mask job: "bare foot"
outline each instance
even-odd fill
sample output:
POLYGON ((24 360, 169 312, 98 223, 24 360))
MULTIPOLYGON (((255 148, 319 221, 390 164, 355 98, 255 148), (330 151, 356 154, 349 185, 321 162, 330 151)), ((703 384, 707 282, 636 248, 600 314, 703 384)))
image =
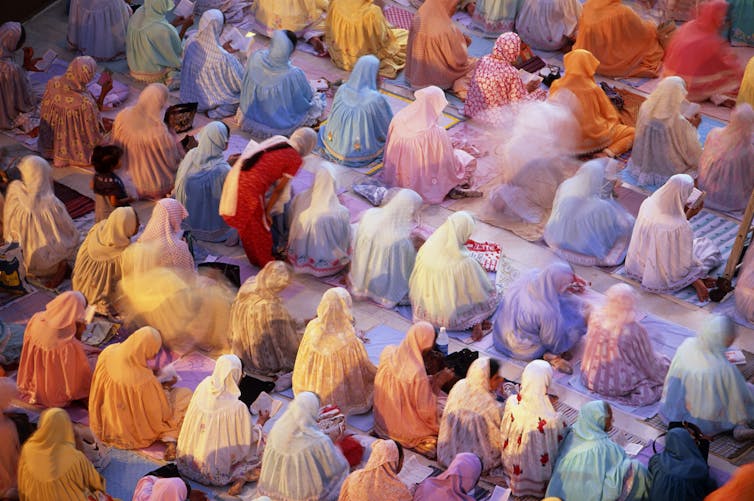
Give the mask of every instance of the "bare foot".
POLYGON ((706 302, 709 301, 709 292, 704 282, 700 279, 698 279, 692 283, 693 287, 695 288, 698 299, 702 302, 706 302))
POLYGON ((483 329, 481 323, 474 325, 472 329, 472 340, 476 342, 482 339, 484 335, 483 329))
POLYGON ((238 496, 245 485, 246 484, 246 480, 242 478, 242 479, 237 480, 228 490, 227 494, 230 496, 238 496))
POLYGON ((171 461, 175 460, 176 456, 176 442, 167 442, 166 445, 166 449, 163 458, 166 461, 171 461))
POLYGON ((324 57, 328 55, 328 53, 322 41, 321 37, 313 37, 308 41, 316 51, 318 56, 324 57))
POLYGON ((482 329, 483 331, 487 331, 491 329, 492 328, 492 324, 489 320, 485 320, 481 323, 482 329))

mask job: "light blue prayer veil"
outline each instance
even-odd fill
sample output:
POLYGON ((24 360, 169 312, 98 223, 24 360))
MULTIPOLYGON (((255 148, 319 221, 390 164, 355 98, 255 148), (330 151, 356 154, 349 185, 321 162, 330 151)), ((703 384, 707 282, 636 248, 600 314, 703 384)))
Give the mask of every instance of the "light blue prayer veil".
POLYGON ((187 209, 189 216, 184 221, 199 240, 220 241, 226 239, 229 228, 219 214, 219 203, 225 178, 230 170, 230 166, 223 157, 229 137, 227 125, 216 121, 208 124, 199 134, 197 147, 189 151, 182 161, 177 172, 174 193, 174 197, 187 209))
POLYGON ((532 360, 540 357, 546 352, 558 354, 570 349, 586 331, 586 325, 580 309, 580 301, 564 290, 573 280, 573 270, 569 264, 557 262, 542 270, 533 270, 517 279, 508 289, 494 316, 493 329, 493 341, 496 349, 507 356, 523 360, 532 360))
POLYGON ((314 93, 304 72, 290 63, 289 58, 295 48, 284 31, 279 30, 274 32, 268 49, 256 51, 248 60, 244 75, 240 100, 240 110, 243 115, 242 129, 264 137, 278 134, 287 136, 306 121, 309 112, 313 105, 314 93))
POLYGON ((624 450, 610 439, 604 428, 608 413, 605 402, 598 400, 589 402, 581 407, 579 417, 561 446, 546 495, 568 500, 589 501, 613 501, 619 499, 646 499, 648 491, 646 471, 642 465, 629 459, 624 450), (627 496, 622 498, 626 477, 633 471, 632 487, 627 496))
POLYGON ((725 353, 728 344, 734 335, 734 327, 730 318, 719 314, 710 318, 696 337, 683 341, 672 360, 665 382, 661 404, 660 413, 663 420, 669 422, 686 420, 695 424, 708 436, 733 429, 737 424, 754 419, 754 399, 740 371, 727 360, 725 353))
POLYGON ((366 55, 359 58, 347 82, 339 88, 335 96, 327 123, 319 129, 319 142, 327 156, 334 161, 350 167, 360 167, 368 164, 382 156, 389 126, 393 114, 387 99, 377 88, 377 76, 380 64, 379 59, 372 55, 366 55))
MULTIPOLYGON (((549 246, 555 249, 561 249, 604 260, 618 240, 630 238, 633 227, 634 219, 625 209, 612 199, 604 199, 600 197, 602 190, 607 159, 596 159, 583 164, 576 174, 562 183, 556 193, 551 214, 544 231, 544 239, 549 246)), ((624 259, 627 248, 626 244, 623 254, 624 259)))
POLYGON ((173 9, 175 5, 172 0, 145 0, 144 5, 134 13, 129 22, 127 32, 126 50, 128 66, 132 72, 141 73, 159 73, 167 69, 179 69, 181 65, 181 55, 182 51, 181 40, 175 28, 166 20, 165 15, 173 9))

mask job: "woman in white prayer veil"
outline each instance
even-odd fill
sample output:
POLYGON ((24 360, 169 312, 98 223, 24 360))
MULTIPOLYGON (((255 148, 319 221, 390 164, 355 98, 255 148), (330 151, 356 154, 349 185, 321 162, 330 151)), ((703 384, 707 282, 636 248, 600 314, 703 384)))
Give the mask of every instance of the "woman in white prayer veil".
POLYGON ((731 113, 730 121, 726 127, 713 129, 708 133, 700 161, 699 188, 707 192, 704 204, 711 208, 728 211, 740 211, 745 209, 754 187, 754 144, 751 139, 754 132, 754 111, 748 103, 739 104, 731 113))
POLYGON ((291 274, 287 265, 280 261, 271 261, 254 277, 248 279, 239 290, 231 310, 230 334, 233 352, 243 361, 245 370, 249 372, 270 375, 280 372, 289 372, 293 370, 301 337, 297 322, 293 319, 279 296, 280 292, 288 286, 291 280, 291 274))
POLYGON ((416 251, 410 235, 416 224, 416 215, 422 204, 422 199, 415 191, 401 188, 383 207, 368 209, 361 218, 356 234, 349 277, 351 294, 358 299, 370 299, 388 308, 393 308, 407 297, 409 290, 409 279, 414 267, 416 251))
POLYGON ((22 179, 11 182, 8 188, 3 209, 3 237, 6 242, 18 241, 22 248, 26 271, 31 276, 48 280, 49 285, 57 286, 62 279, 67 265, 67 260, 72 257, 80 238, 79 234, 63 203, 55 195, 53 189, 52 169, 49 163, 41 157, 30 155, 24 157, 17 166, 22 179))
POLYGON ((502 441, 500 437, 500 428, 502 416, 502 407, 497 401, 493 392, 504 379, 498 374, 500 367, 499 361, 481 357, 472 363, 465 378, 456 383, 449 393, 440 424, 437 452, 437 459, 440 464, 447 467, 459 452, 473 452, 481 458, 483 472, 488 472, 501 465, 502 441))
POLYGON ((320 407, 320 400, 315 393, 305 392, 297 395, 289 405, 282 417, 274 424, 268 436, 263 457, 261 476, 257 485, 257 494, 287 501, 334 501, 338 499, 341 487, 349 472, 349 465, 342 453, 336 448, 331 439, 320 430, 316 423, 320 407))
POLYGON ((288 258, 295 272, 308 274, 318 277, 334 275, 344 269, 350 261, 351 234, 350 213, 339 201, 335 189, 335 181, 327 168, 321 166, 316 173, 312 188, 299 194, 293 199, 290 214, 290 223, 288 258))
POLYGON ((578 124, 571 109, 579 103, 569 91, 560 91, 557 96, 546 101, 524 102, 508 109, 508 117, 500 130, 510 135, 498 138, 503 145, 500 152, 501 184, 491 190, 490 201, 493 207, 511 220, 532 224, 545 223, 558 186, 575 172, 580 165, 575 156, 578 131, 578 124))
POLYGON ((311 391, 318 394, 324 405, 336 405, 345 415, 365 413, 373 406, 374 380, 377 369, 370 361, 363 343, 356 335, 351 308, 351 297, 345 289, 338 287, 326 290, 317 309, 317 317, 309 322, 299 348, 293 372, 293 392, 298 394, 304 391, 311 391))
POLYGON ((228 495, 236 495, 247 481, 257 480, 264 443, 263 426, 270 416, 260 414, 256 424, 252 424, 252 420, 248 406, 238 398, 241 393, 238 384, 242 376, 241 360, 234 355, 222 355, 217 359, 213 373, 201 381, 194 392, 184 418, 178 438, 176 464, 182 475, 203 484, 220 486, 235 482, 228 495))
POLYGON ((516 31, 524 42, 534 49, 549 51, 556 51, 575 39, 578 22, 582 9, 581 1, 577 0, 529 0, 521 2, 516 19, 516 31))
POLYGON ((702 280, 711 270, 722 262, 720 250, 707 237, 695 238, 692 228, 688 220, 702 209, 686 209, 685 205, 694 188, 692 178, 685 174, 675 174, 663 186, 642 203, 634 228, 625 263, 626 275, 640 282, 643 289, 653 292, 664 293, 677 291, 689 285, 693 285, 701 302, 709 299, 708 291, 702 280))
POLYGON ((471 256, 465 246, 474 228, 475 220, 469 212, 460 211, 452 214, 427 240, 418 252, 414 269, 409 281, 410 293, 414 321, 424 320, 437 327, 445 327, 450 330, 464 330, 474 328, 473 337, 481 339, 483 332, 487 326, 483 325, 496 309, 499 299, 495 287, 480 264, 471 256))
POLYGON ((573 177, 564 181, 557 190, 551 214, 544 230, 544 241, 562 257, 572 263, 588 266, 613 266, 622 262, 625 257, 634 223, 634 217, 612 197, 614 182, 608 179, 608 161, 604 157, 584 163, 573 177))
POLYGON ((638 116, 634 144, 628 166, 629 172, 638 179, 639 184, 646 185, 662 184, 675 174, 688 174, 695 178, 697 174, 702 148, 699 142, 696 128, 682 115, 682 108, 687 94, 686 85, 680 76, 664 78, 641 106, 638 116))

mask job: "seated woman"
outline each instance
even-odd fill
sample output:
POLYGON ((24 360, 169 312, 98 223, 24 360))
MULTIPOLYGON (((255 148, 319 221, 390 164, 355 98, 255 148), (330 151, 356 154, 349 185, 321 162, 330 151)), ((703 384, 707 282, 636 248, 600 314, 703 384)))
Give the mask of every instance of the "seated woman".
POLYGON ((409 292, 409 279, 413 270, 416 258, 416 251, 410 235, 416 224, 416 217, 422 203, 421 197, 413 191, 402 189, 381 207, 368 209, 361 218, 354 241, 354 246, 348 278, 352 295, 359 299, 370 299, 387 308, 391 308, 406 300, 409 292))
POLYGON ((576 275, 570 265, 560 262, 554 262, 542 270, 533 270, 521 276, 508 288, 495 314, 493 327, 494 345, 496 349, 507 356, 526 361, 543 358, 551 363, 557 370, 568 373, 573 372, 570 364, 564 359, 569 356, 566 352, 572 348, 586 331, 585 321, 587 304, 577 295, 583 291, 586 283, 576 275))
POLYGON ((133 501, 190 501, 188 485, 181 477, 158 477, 148 474, 139 479, 135 487, 134 492, 133 501))
POLYGON ((131 239, 137 232, 139 228, 138 216, 132 207, 117 207, 107 219, 95 224, 91 229, 78 251, 72 276, 72 285, 73 289, 82 293, 89 304, 93 306, 100 314, 108 314, 114 311, 113 306, 117 285, 123 275, 123 256, 125 251, 131 243, 131 239))
POLYGON ((501 122, 504 114, 502 108, 524 100, 544 100, 547 95, 546 91, 540 89, 530 92, 523 83, 519 72, 513 65, 520 52, 520 37, 514 33, 508 32, 500 35, 497 39, 490 54, 483 56, 477 65, 468 87, 468 96, 464 108, 464 115, 494 124, 501 122))
POLYGON ((446 398, 440 389, 453 375, 451 371, 444 370, 432 376, 428 376, 425 368, 423 356, 434 347, 436 333, 430 323, 418 322, 412 326, 399 346, 388 346, 381 354, 374 386, 374 407, 375 433, 384 438, 390 438, 404 446, 424 453, 433 454, 436 449, 440 423, 446 398))
POLYGON ((709 293, 702 279, 712 269, 722 262, 720 251, 712 241, 705 237, 695 238, 692 227, 688 220, 699 212, 701 208, 686 208, 685 204, 693 190, 693 179, 685 174, 675 174, 662 187, 642 202, 632 235, 625 262, 626 275, 641 283, 642 288, 651 292, 664 293, 676 291, 693 284, 700 301, 709 300, 709 293))
POLYGON ((689 100, 699 102, 711 99, 719 103, 727 99, 724 95, 737 92, 742 75, 741 66, 736 55, 719 33, 725 21, 728 4, 725 0, 710 0, 699 5, 697 17, 681 26, 674 34, 667 47, 663 67, 663 76, 680 76, 686 81, 689 100))
POLYGON ((636 135, 632 152, 628 165, 629 172, 643 185, 658 185, 664 183, 674 174, 687 174, 696 177, 702 150, 695 126, 682 115, 682 107, 685 102, 686 87, 681 77, 668 77, 661 80, 657 87, 641 105, 636 126, 636 135))
POLYGON ((232 237, 232 231, 219 214, 219 205, 224 181, 231 168, 223 155, 228 146, 229 128, 222 122, 211 122, 204 127, 198 136, 198 146, 190 150, 181 162, 177 172, 173 194, 176 200, 184 206, 188 213, 185 223, 190 229, 193 236, 200 240, 211 242, 222 242, 232 237))
POLYGON ((372 0, 330 0, 325 21, 325 42, 333 62, 339 68, 350 72, 361 56, 372 54, 380 60, 380 75, 387 78, 396 78, 397 74, 406 64, 406 47, 408 36, 408 30, 392 27, 385 18, 380 5, 375 4, 372 0))
POLYGON ((34 68, 30 58, 25 55, 23 66, 17 64, 14 59, 14 54, 23 47, 26 36, 25 31, 21 23, 13 22, 7 22, 0 25, 0 129, 13 129, 15 119, 19 114, 31 111, 36 101, 31 84, 25 70, 34 68))
POLYGON ((556 51, 566 48, 575 38, 578 23, 582 10, 582 6, 580 0, 528 0, 520 4, 516 21, 516 31, 524 42, 532 48, 547 51, 556 51))
POLYGON ((582 405, 577 419, 561 446, 545 496, 567 499, 615 501, 619 499, 634 500, 646 499, 649 490, 647 469, 637 460, 630 459, 622 447, 611 440, 607 433, 612 429, 613 419, 612 410, 609 404, 599 399, 582 405))
POLYGON ((137 10, 131 18, 128 24, 126 39, 126 55, 130 74, 134 79, 148 83, 160 82, 165 84, 172 89, 178 89, 181 79, 181 37, 175 27, 167 21, 166 16, 175 6, 174 0, 145 0, 143 7, 137 10))
POLYGON ((223 30, 224 21, 222 12, 213 8, 205 12, 200 19, 197 36, 186 44, 183 56, 180 86, 180 98, 183 103, 198 102, 198 111, 207 113, 210 118, 217 119, 235 115, 240 99, 243 74, 243 67, 237 58, 226 50, 220 42, 220 35, 223 30))
POLYGON ((181 203, 174 199, 166 198, 155 204, 150 218, 143 232, 134 245, 130 246, 124 256, 124 275, 147 272, 156 267, 166 267, 190 271, 195 269, 194 260, 186 242, 182 238, 184 233, 181 227, 181 222, 188 216, 187 212, 181 203))
POLYGON ((358 501, 383 498, 393 501, 412 501, 413 497, 407 486, 397 476, 403 467, 404 457, 403 448, 399 443, 392 440, 384 440, 378 439, 372 442, 369 458, 363 469, 357 469, 347 477, 342 486, 338 501, 358 501))
POLYGON ((40 108, 39 150, 44 157, 53 160, 54 167, 77 166, 89 166, 93 148, 102 142, 104 135, 104 128, 99 114, 106 92, 101 93, 99 102, 94 99, 86 87, 94 78, 96 70, 96 62, 90 56, 81 56, 74 59, 69 65, 64 75, 52 78, 47 84, 40 108))
POLYGON ((500 432, 502 413, 501 405, 497 401, 494 393, 503 381, 503 377, 499 373, 500 361, 481 356, 471 364, 465 379, 458 381, 449 392, 440 424, 437 451, 438 464, 448 467, 460 452, 473 452, 481 458, 483 472, 488 472, 501 465, 502 442, 500 432))
POLYGON ((575 49, 564 56, 565 75, 551 84, 550 101, 567 89, 576 97, 577 102, 573 103, 572 111, 580 125, 580 139, 577 143, 576 153, 583 154, 602 152, 608 156, 617 156, 631 149, 634 137, 634 128, 621 124, 619 115, 612 103, 599 85, 593 80, 600 61, 585 49, 575 49))
POLYGON ((650 458, 648 467, 651 484, 649 495, 649 500, 682 501, 701 501, 716 488, 716 482, 710 475, 710 468, 691 434, 681 426, 668 430, 666 435, 664 449, 650 458))
POLYGON ((207 11, 213 9, 221 11, 225 19, 226 23, 237 25, 243 24, 247 21, 249 12, 249 7, 253 5, 251 0, 196 0, 194 3, 193 17, 200 17, 207 11))
MULTIPOLYGON (((0 377, 0 384, 0 498, 7 499, 18 499, 17 484, 17 471, 21 445, 18 432, 14 421, 3 413, 10 406, 12 401, 17 395, 17 388, 12 378, 0 377)), ((408 501, 412 500, 409 495, 408 501)))
MULTIPOLYGON (((512 32, 514 28, 519 10, 524 2, 517 0, 477 0, 473 2, 468 2, 474 6, 471 12, 473 24, 488 35, 496 36, 504 32, 512 32)), ((471 9, 470 5, 467 10, 471 9)))
POLYGON ((191 398, 191 391, 185 388, 174 388, 175 380, 167 381, 163 386, 146 363, 156 356, 162 345, 161 333, 150 327, 143 327, 129 336, 125 341, 108 346, 99 355, 92 382, 88 408, 91 429, 96 437, 107 444, 123 449, 135 449, 144 448, 159 440, 166 444, 165 460, 174 460, 179 430, 191 398))
POLYGON ((482 468, 482 461, 476 454, 465 452, 456 455, 446 471, 435 477, 429 477, 420 483, 414 495, 414 501, 429 501, 441 499, 451 501, 465 501, 471 499, 475 499, 472 494, 481 476, 482 468))
POLYGON ((249 132, 256 137, 267 138, 276 135, 288 136, 298 128, 314 125, 319 121, 325 108, 325 97, 322 93, 314 92, 304 72, 299 68, 291 64, 290 59, 296 44, 296 36, 290 31, 278 30, 272 34, 269 48, 257 51, 248 59, 243 78, 237 119, 242 130, 249 132))
POLYGON ((726 357, 725 352, 734 341, 736 336, 733 322, 726 316, 716 315, 709 319, 695 337, 684 340, 676 351, 667 374, 661 400, 660 415, 665 422, 675 422, 688 421, 698 426, 706 436, 731 431, 736 440, 751 440, 754 436, 754 429, 747 424, 754 419, 754 397, 741 373, 726 357))
POLYGON ((551 213, 544 230, 544 240, 556 253, 569 262, 586 266, 615 266, 624 261, 635 219, 626 209, 613 199, 612 191, 615 181, 607 178, 607 169, 608 163, 604 158, 585 162, 573 177, 564 181, 557 190, 551 213))
POLYGON ((28 275, 42 279, 48 286, 55 287, 61 283, 68 268, 67 259, 72 258, 80 237, 78 232, 64 205, 55 195, 53 189, 52 169, 47 161, 37 156, 30 155, 22 158, 18 166, 22 179, 11 182, 6 192, 3 210, 3 237, 6 242, 18 241, 23 249, 24 264, 28 275))
POLYGON ((670 362, 667 358, 655 352, 646 330, 638 321, 636 307, 636 294, 631 286, 624 284, 616 284, 607 289, 605 305, 591 314, 589 319, 581 370, 581 379, 584 386, 594 392, 626 405, 635 406, 643 406, 653 404, 659 400, 670 362))
POLYGON ((366 55, 359 58, 348 79, 336 92, 328 119, 319 129, 319 142, 322 146, 326 158, 349 167, 360 167, 368 165, 383 155, 389 125, 393 117, 393 113, 385 95, 378 91, 377 74, 379 67, 379 61, 374 55, 366 55))
POLYGON ((87 302, 80 292, 68 291, 61 294, 47 304, 44 311, 35 314, 28 323, 24 335, 24 342, 18 370, 17 383, 22 397, 30 403, 47 407, 65 407, 73 401, 88 398, 92 372, 87 357, 87 350, 79 339, 86 325, 84 319, 87 302))
POLYGON ((250 141, 226 178, 219 207, 219 213, 230 226, 237 229, 246 255, 251 264, 261 267, 274 260, 273 252, 273 240, 269 225, 265 220, 270 217, 271 211, 288 185, 289 180, 294 177, 302 164, 302 158, 310 153, 316 142, 316 134, 312 129, 304 128, 296 131, 289 140, 280 136, 275 136, 260 143, 250 141), (264 202, 265 194, 275 185, 268 202, 264 202))
POLYGON ((129 20, 133 12, 129 4, 120 0, 71 0, 69 9, 68 20, 67 41, 70 48, 101 61, 108 61, 124 56, 126 49, 126 36, 129 20))
POLYGON ((583 49, 592 53, 599 61, 598 74, 615 77, 657 77, 664 52, 658 38, 657 27, 654 22, 642 19, 632 8, 618 0, 586 0, 578 24, 578 32, 573 49, 583 49))
POLYGON ((418 90, 414 93, 415 101, 398 112, 393 118, 389 127, 384 157, 384 180, 390 185, 411 189, 420 194, 426 203, 440 204, 448 193, 467 179, 467 167, 475 165, 473 157, 464 151, 454 149, 450 135, 438 122, 447 103, 443 90, 433 86, 418 90))
POLYGON ((481 265, 466 251, 465 244, 470 237, 476 222, 470 212, 460 211, 452 214, 427 240, 418 251, 414 268, 409 281, 409 293, 414 319, 426 321, 437 327, 445 327, 450 330, 460 330, 473 329, 474 339, 481 339, 483 331, 489 329, 487 320, 493 313, 499 301, 497 292, 481 265), (436 291, 444 291, 441 295, 436 291))
POLYGON ((233 353, 241 359, 247 372, 270 376, 281 372, 285 373, 293 370, 301 337, 297 324, 281 300, 280 293, 290 284, 291 276, 289 269, 282 261, 271 261, 254 277, 249 278, 239 290, 231 309, 230 334, 233 353))
POLYGON ((548 394, 553 375, 553 369, 546 361, 534 360, 526 366, 521 376, 521 388, 519 394, 506 400, 504 412, 500 427, 502 446, 502 462, 504 470, 504 476, 514 496, 543 498, 552 473, 560 444, 567 432, 567 426, 564 418, 560 412, 555 411, 548 394))
POLYGON ((370 361, 363 342, 356 336, 353 317, 351 297, 345 289, 339 287, 326 290, 317 308, 317 317, 308 323, 296 357, 292 380, 294 394, 309 391, 318 394, 324 405, 336 405, 344 415, 366 413, 373 406, 374 380, 377 369, 370 361))
POLYGON ((42 412, 37 429, 22 447, 18 467, 18 488, 21 501, 56 501, 64 499, 87 499, 91 496, 96 499, 105 494, 106 486, 105 480, 83 453, 75 447, 74 429, 67 412, 59 408, 52 408, 42 412))
POLYGON ((452 91, 463 100, 466 96, 470 78, 476 64, 476 58, 469 57, 467 49, 470 41, 450 17, 455 13, 459 0, 426 0, 413 17, 408 37, 407 58, 405 73, 406 82, 414 88, 420 88, 432 85, 452 91))
POLYGON ((123 171, 128 173, 134 184, 139 198, 159 199, 172 191, 176 172, 184 153, 175 133, 168 128, 164 121, 164 110, 168 97, 168 88, 161 84, 149 84, 141 93, 136 104, 119 112, 114 121, 112 137, 114 142, 123 148, 122 167, 123 171))
POLYGON ((280 418, 273 426, 269 434, 263 455, 261 475, 257 485, 257 495, 293 501, 302 501, 316 499, 323 501, 337 501, 341 487, 349 472, 348 462, 329 437, 320 430, 316 423, 321 402, 315 393, 304 392, 297 395, 280 418), (306 471, 306 478, 300 478, 301 473, 306 471))
POLYGON ((731 112, 729 124, 724 127, 713 129, 708 133, 699 163, 699 175, 698 180, 699 188, 706 192, 705 205, 711 208, 723 211, 744 211, 754 188, 754 144, 752 144, 752 135, 754 131, 754 112, 747 102, 739 105, 731 112))
POLYGON ((288 259, 296 273, 302 273, 320 277, 333 275, 343 270, 350 261, 351 235, 350 214, 347 208, 340 204, 335 189, 335 182, 327 167, 321 165, 316 173, 313 186, 308 190, 297 195, 293 200, 289 215, 290 227, 288 242, 288 259))
POLYGON ((323 38, 325 27, 325 17, 329 4, 329 0, 257 0, 251 6, 252 22, 255 30, 271 38, 275 30, 288 30, 292 32, 299 38, 311 44, 320 56, 326 56, 327 52, 323 43, 323 38))
POLYGON ((704 499, 707 501, 725 501, 733 499, 745 499, 751 496, 754 491, 754 463, 749 463, 738 468, 729 480, 721 487, 713 492, 704 499))
POLYGON ((241 361, 234 355, 222 355, 217 359, 212 375, 204 378, 193 393, 178 438, 176 463, 182 475, 206 485, 222 486, 234 482, 228 495, 237 495, 247 481, 256 481, 259 475, 258 467, 260 463, 264 437, 262 427, 269 418, 269 413, 261 414, 253 426, 248 406, 237 398, 241 395, 238 384, 242 376, 241 361))

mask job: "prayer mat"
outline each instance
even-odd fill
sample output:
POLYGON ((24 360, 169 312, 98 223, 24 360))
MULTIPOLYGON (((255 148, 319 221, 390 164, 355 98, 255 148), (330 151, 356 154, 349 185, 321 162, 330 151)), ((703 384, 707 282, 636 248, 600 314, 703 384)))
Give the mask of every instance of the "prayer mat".
POLYGON ((643 202, 647 197, 645 194, 625 186, 617 186, 615 190, 616 194, 616 200, 630 213, 635 217, 637 217, 640 207, 643 202))
MULTIPOLYGON (((750 322, 740 313, 736 307, 734 298, 735 290, 733 294, 729 294, 714 310, 715 313, 729 316, 733 320, 740 325, 754 330, 754 325, 750 322)), ((734 284, 737 277, 734 277, 734 284)))
POLYGON ((94 211, 95 205, 94 200, 63 184, 56 181, 54 183, 54 191, 55 195, 60 201, 64 203, 65 207, 72 219, 75 219, 94 211))
MULTIPOLYGON (((731 433, 721 433, 714 436, 710 444, 710 453, 727 460, 733 464, 739 466, 747 462, 747 453, 754 449, 754 441, 748 441, 740 442, 735 440, 731 433)), ((667 432, 667 427, 658 414, 652 418, 643 421, 650 426, 662 432, 667 432)))
MULTIPOLYGON (((707 274, 712 277, 720 275, 726 264, 739 229, 739 223, 706 210, 704 210, 690 220, 695 238, 707 237, 719 248, 722 255, 722 263, 707 274)), ((690 285, 680 290, 666 295, 701 308, 709 302, 702 302, 698 300, 695 289, 690 285)), ((636 281, 626 275, 624 266, 612 273, 621 279, 637 285, 636 281)))
POLYGON ((746 380, 751 381, 754 377, 754 353, 750 352, 746 350, 741 350, 746 358, 746 363, 741 365, 736 365, 739 369, 743 375, 746 380))
POLYGON ((414 12, 398 6, 389 5, 391 6, 386 7, 383 12, 386 19, 393 27, 409 30, 411 26, 414 12))
POLYGON ((22 296, 14 298, 10 301, 6 301, 0 308, 0 315, 6 323, 26 324, 34 314, 44 310, 48 302, 55 298, 55 294, 46 290, 34 290, 34 291, 22 296))

